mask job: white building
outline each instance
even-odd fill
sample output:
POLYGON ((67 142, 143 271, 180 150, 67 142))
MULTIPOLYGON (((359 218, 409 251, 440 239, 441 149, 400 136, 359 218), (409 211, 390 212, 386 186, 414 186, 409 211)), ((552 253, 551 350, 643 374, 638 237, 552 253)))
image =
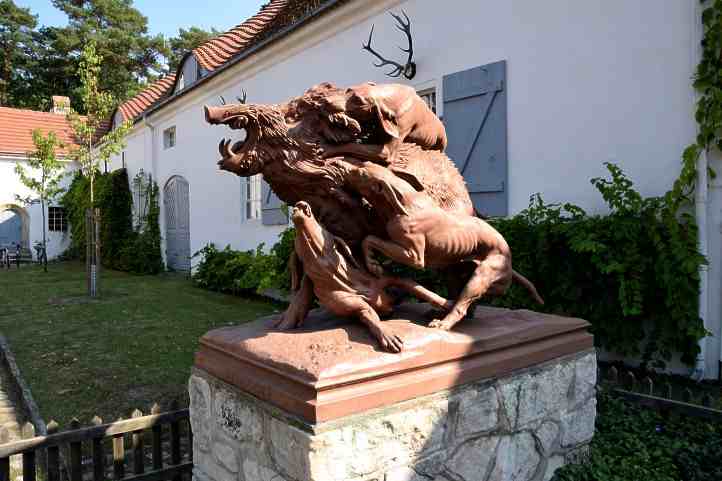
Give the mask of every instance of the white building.
MULTIPOLYGON (((259 180, 244 180, 216 169, 218 140, 230 131, 204 123, 203 104, 218 105, 220 95, 231 101, 245 89, 250 103, 277 103, 302 93, 309 87, 327 80, 343 87, 367 81, 386 82, 385 70, 373 67, 374 58, 361 48, 374 24, 373 47, 387 57, 403 63, 406 55, 397 49, 407 41, 387 12, 405 11, 412 23, 416 76, 393 80, 410 84, 426 96, 448 127, 450 158, 469 163, 464 173, 480 211, 495 214, 516 214, 527 206, 530 195, 539 192, 547 202, 572 202, 592 212, 604 211, 604 202, 588 180, 606 174, 603 163, 610 160, 621 166, 644 196, 659 195, 668 190, 679 173, 682 150, 695 139, 695 93, 690 84, 698 59, 701 34, 699 2, 646 0, 551 0, 457 0, 443 3, 429 0, 272 0, 255 17, 188 53, 176 74, 165 78, 117 109, 115 120, 135 119, 124 155, 114 160, 114 167, 127 166, 131 178, 140 169, 152 173, 161 188, 161 226, 170 267, 189 268, 188 255, 210 242, 250 250, 262 242, 273 244, 285 223, 272 196, 265 196, 259 180)), ((703 280, 702 318, 713 335, 703 342, 706 376, 716 377, 720 358, 720 296, 707 294, 719 291, 722 208, 722 178, 712 180, 708 194, 697 211, 711 262, 703 280)), ((720 172, 720 158, 709 159, 720 172)))
MULTIPOLYGON (((53 131, 66 146, 58 151, 58 159, 65 163, 65 173, 68 174, 77 169, 77 165, 64 156, 73 144, 70 126, 66 119, 66 112, 62 106, 67 105, 68 99, 64 97, 53 97, 54 105, 52 113, 0 107, 0 247, 8 247, 12 249, 19 244, 27 254, 35 254, 33 247, 36 243, 42 243, 43 235, 43 216, 39 198, 29 204, 18 200, 18 198, 38 197, 21 183, 19 176, 15 172, 16 164, 26 162, 30 153, 35 150, 32 138, 32 131, 39 128, 43 134, 53 131)), ((50 201, 46 207, 45 217, 47 225, 47 254, 49 259, 55 258, 69 247, 70 237, 68 223, 64 210, 58 203, 57 198, 50 201)), ((67 187, 72 180, 71 175, 64 175, 60 186, 67 187)))

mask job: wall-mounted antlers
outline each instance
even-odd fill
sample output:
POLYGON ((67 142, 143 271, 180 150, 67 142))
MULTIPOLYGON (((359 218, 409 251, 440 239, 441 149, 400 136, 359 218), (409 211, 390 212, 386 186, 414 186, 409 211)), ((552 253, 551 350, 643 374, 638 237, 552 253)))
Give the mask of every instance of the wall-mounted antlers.
POLYGON ((393 66, 393 69, 385 75, 392 77, 399 77, 402 73, 406 79, 412 79, 416 73, 416 65, 413 61, 413 41, 411 33, 411 22, 406 13, 402 10, 403 18, 399 15, 389 12, 392 17, 397 21, 396 28, 405 33, 408 41, 408 48, 398 48, 409 55, 408 56, 405 64, 392 61, 386 59, 371 47, 371 43, 374 30, 374 24, 372 26, 367 43, 363 44, 363 48, 379 59, 380 63, 373 63, 377 67, 383 67, 387 65, 393 66))
MULTIPOLYGON (((247 99, 247 94, 245 90, 246 89, 242 89, 242 95, 236 98, 240 104, 245 104, 247 99)), ((220 98, 221 105, 226 105, 226 101, 224 97, 222 95, 218 97, 220 98)))

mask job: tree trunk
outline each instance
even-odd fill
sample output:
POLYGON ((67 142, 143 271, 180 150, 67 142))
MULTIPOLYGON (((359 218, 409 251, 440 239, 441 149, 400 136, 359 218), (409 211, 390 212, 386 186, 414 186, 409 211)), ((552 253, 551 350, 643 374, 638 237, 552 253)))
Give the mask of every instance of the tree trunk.
POLYGON ((44 198, 41 198, 41 203, 43 226, 42 230, 43 234, 42 252, 43 258, 42 260, 44 272, 47 273, 47 251, 46 232, 47 228, 46 217, 46 203, 44 198))

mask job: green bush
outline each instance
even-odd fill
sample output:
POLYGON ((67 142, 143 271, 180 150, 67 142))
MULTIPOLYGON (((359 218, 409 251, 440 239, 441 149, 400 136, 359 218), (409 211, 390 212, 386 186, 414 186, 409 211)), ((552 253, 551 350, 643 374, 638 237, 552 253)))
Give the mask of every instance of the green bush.
POLYGON ((256 294, 270 288, 286 288, 290 282, 286 266, 292 247, 289 249, 287 240, 291 234, 284 232, 279 243, 275 245, 268 254, 264 253, 264 244, 259 245, 255 251, 236 251, 227 246, 222 250, 218 250, 214 244, 209 244, 193 255, 202 257, 192 277, 193 281, 197 286, 211 290, 239 295, 244 294, 256 294))
MULTIPOLYGON (((675 352, 681 352, 683 361, 693 364, 698 351, 697 341, 705 335, 702 320, 698 317, 699 268, 706 261, 697 250, 697 230, 693 217, 685 213, 677 215, 677 204, 670 196, 643 198, 634 188, 632 183, 616 165, 606 164, 611 178, 598 178, 591 181, 607 203, 610 212, 606 215, 589 215, 580 207, 569 204, 545 204, 538 195, 532 197, 528 208, 516 216, 489 221, 507 240, 512 250, 514 268, 534 282, 546 305, 538 306, 523 288, 515 284, 505 296, 491 300, 491 304, 504 307, 525 308, 584 318, 591 322, 597 345, 624 355, 640 356, 646 365, 661 366, 675 352)), ((260 252, 239 253, 228 248, 222 251, 209 247, 198 253, 204 255, 195 278, 198 285, 221 291, 238 293, 271 285, 288 287, 289 279, 286 267, 293 248, 293 229, 288 229, 267 256, 260 252)), ((442 295, 448 295, 449 280, 459 280, 468 274, 462 266, 443 274, 429 270, 419 271, 386 262, 386 270, 396 275, 411 277, 442 295)))
POLYGON ((557 481, 632 481, 643 480, 666 481, 718 481, 722 479, 722 466, 718 460, 722 450, 722 425, 676 415, 665 418, 654 411, 627 403, 601 391, 598 395, 598 410, 595 436, 591 444, 591 454, 589 462, 583 465, 567 466, 559 470, 553 479, 557 481))

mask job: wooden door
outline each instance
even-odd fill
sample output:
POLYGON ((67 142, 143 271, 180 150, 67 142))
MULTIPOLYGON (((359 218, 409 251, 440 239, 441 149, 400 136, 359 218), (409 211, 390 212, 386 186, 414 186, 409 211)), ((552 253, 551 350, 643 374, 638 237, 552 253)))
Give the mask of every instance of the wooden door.
POLYGON ((190 271, 190 233, 189 184, 184 178, 176 176, 170 179, 164 189, 164 199, 166 234, 166 258, 168 269, 186 272, 190 271))
POLYGON ((22 240, 22 218, 18 213, 9 209, 4 211, 0 212, 0 247, 8 247, 13 244, 20 244, 22 240))

